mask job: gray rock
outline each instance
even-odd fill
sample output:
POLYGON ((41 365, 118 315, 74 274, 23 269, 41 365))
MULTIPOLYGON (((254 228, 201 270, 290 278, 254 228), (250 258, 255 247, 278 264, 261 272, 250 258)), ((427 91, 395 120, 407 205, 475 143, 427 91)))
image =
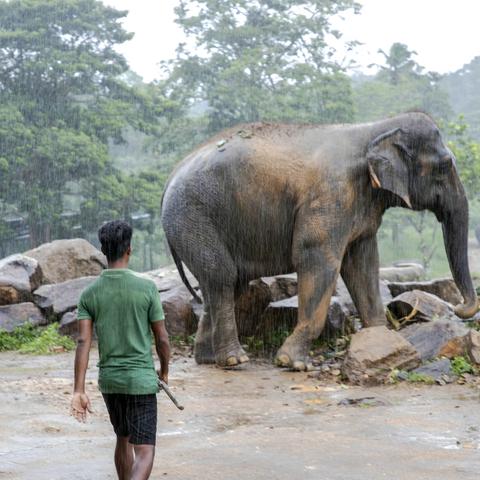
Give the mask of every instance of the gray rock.
POLYGON ((270 277, 263 277, 260 279, 263 283, 267 285, 270 290, 271 297, 271 301, 273 302, 281 300, 295 296, 298 292, 298 282, 296 273, 289 274, 281 275, 270 277))
MULTIPOLYGON (((334 295, 338 298, 340 303, 345 311, 350 315, 359 315, 356 308, 345 284, 342 278, 338 278, 336 286, 334 295)), ((388 304, 392 300, 392 296, 388 287, 388 283, 384 280, 380 280, 379 284, 380 290, 380 294, 384 305, 388 304)))
POLYGON ((344 309, 351 315, 358 315, 358 313, 348 290, 342 278, 339 277, 336 286, 335 290, 334 295, 338 300, 344 309))
POLYGON ((171 336, 180 336, 185 337, 192 334, 196 331, 197 323, 197 318, 194 311, 193 306, 194 301, 192 296, 185 286, 182 285, 161 294, 162 305, 164 310, 167 330, 171 336))
POLYGON ((20 254, 15 254, 0 260, 0 305, 24 302, 32 300, 32 292, 41 284, 42 278, 42 272, 37 260, 20 254))
POLYGON ((397 332, 388 329, 384 326, 377 326, 364 329, 352 336, 351 341, 343 367, 343 372, 352 383, 363 385, 371 385, 385 383, 393 369, 404 370, 409 370, 418 366, 420 362, 419 356, 414 347, 397 332))
POLYGON ((433 359, 441 354, 443 355, 447 353, 444 349, 448 342, 458 337, 463 337, 468 333, 468 329, 460 321, 445 319, 424 323, 418 323, 410 325, 400 330, 400 334, 413 345, 418 352, 422 361, 433 359))
POLYGON ((77 309, 67 312, 61 316, 61 320, 59 326, 59 332, 63 335, 67 335, 73 338, 77 338, 79 333, 78 326, 77 313, 77 309))
POLYGON ((32 250, 25 252, 25 255, 36 259, 39 263, 43 273, 43 284, 51 284, 65 282, 65 281, 82 277, 99 275, 107 265, 104 255, 92 245, 84 239, 71 239, 67 240, 56 240, 50 243, 44 244, 32 250))
POLYGON ((49 320, 59 320, 63 314, 76 308, 81 294, 83 290, 96 280, 97 277, 90 276, 67 281, 60 283, 47 285, 43 285, 34 292, 34 296, 35 302, 41 309, 45 311, 49 320))
POLYGON ((241 337, 247 337, 255 335, 258 332, 264 310, 268 307, 272 297, 269 285, 261 279, 250 281, 247 289, 235 300, 235 315, 237 324, 238 332, 241 337))
POLYGON ((399 264, 392 267, 388 267, 380 268, 379 273, 380 279, 390 282, 400 282, 415 281, 419 280, 425 276, 425 270, 423 266, 419 264, 415 263, 408 263, 404 264, 399 264))
POLYGON ((465 342, 467 354, 472 362, 477 365, 480 365, 480 333, 475 330, 470 330, 466 337, 465 342))
MULTIPOLYGON (((140 276, 152 280, 155 284, 159 292, 164 292, 183 285, 181 278, 175 265, 170 265, 162 268, 137 274, 140 276)), ((198 282, 185 266, 184 267, 186 276, 193 288, 198 289, 198 282)))
POLYGON ((455 305, 462 302, 463 299, 454 281, 449 278, 439 279, 430 281, 418 282, 397 282, 389 283, 388 287, 393 297, 397 297, 403 293, 415 290, 423 291, 432 294, 449 303, 455 305))
POLYGON ((2 329, 10 332, 16 327, 29 322, 36 326, 46 324, 46 319, 38 307, 32 303, 28 302, 16 304, 5 306, 0 306, 0 329, 2 329))
POLYGON ((394 298, 388 305, 389 310, 398 320, 411 315, 411 320, 418 321, 430 321, 439 318, 454 318, 455 316, 452 306, 434 295, 420 290, 408 291, 394 298))
MULTIPOLYGON (((257 334, 262 334, 268 337, 272 332, 280 330, 288 331, 292 331, 297 323, 298 315, 298 296, 294 296, 286 299, 270 303, 262 316, 259 324, 257 327, 257 334)), ((333 338, 346 333, 350 331, 349 312, 345 310, 343 306, 337 297, 332 297, 328 312, 324 330, 323 331, 321 337, 326 338, 333 338)))
POLYGON ((421 366, 412 371, 416 373, 431 377, 434 381, 438 382, 443 381, 447 377, 451 377, 454 375, 451 366, 450 360, 443 358, 421 366))

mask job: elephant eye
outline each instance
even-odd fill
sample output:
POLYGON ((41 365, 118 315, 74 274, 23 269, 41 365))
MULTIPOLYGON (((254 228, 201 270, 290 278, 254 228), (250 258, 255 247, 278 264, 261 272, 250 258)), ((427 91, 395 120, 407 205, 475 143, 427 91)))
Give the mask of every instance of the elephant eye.
POLYGON ((436 166, 435 171, 437 174, 442 175, 448 174, 451 170, 453 161, 451 157, 447 155, 447 156, 441 158, 439 162, 438 162, 436 166))

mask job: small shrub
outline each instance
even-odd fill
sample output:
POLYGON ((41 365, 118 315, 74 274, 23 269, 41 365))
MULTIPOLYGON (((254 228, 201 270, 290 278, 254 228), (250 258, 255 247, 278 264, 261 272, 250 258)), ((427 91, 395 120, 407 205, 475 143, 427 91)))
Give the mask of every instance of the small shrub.
POLYGON ((40 354, 48 354, 71 350, 75 349, 75 342, 69 337, 61 335, 58 331, 58 323, 53 323, 43 330, 40 335, 29 342, 22 345, 19 350, 21 353, 40 354))
POLYGON ((459 376, 465 373, 475 373, 474 367, 473 367, 465 357, 461 356, 457 357, 455 357, 451 362, 452 370, 455 374, 459 376))
POLYGON ((38 327, 34 327, 31 323, 24 323, 26 324, 16 327, 12 332, 8 332, 4 330, 0 330, 0 351, 16 350, 20 349, 23 345, 27 344, 32 341, 40 335, 41 331, 38 327))

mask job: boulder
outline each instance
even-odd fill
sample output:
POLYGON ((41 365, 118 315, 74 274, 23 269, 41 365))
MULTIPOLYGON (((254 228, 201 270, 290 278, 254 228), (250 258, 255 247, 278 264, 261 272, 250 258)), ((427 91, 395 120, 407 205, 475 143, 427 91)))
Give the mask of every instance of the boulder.
POLYGON ((412 372, 426 376, 437 382, 441 382, 454 376, 449 359, 443 358, 421 366, 413 370, 412 372))
POLYGON ((270 304, 272 297, 269 285, 262 279, 250 281, 247 289, 235 300, 235 315, 237 324, 238 332, 241 337, 247 337, 255 335, 261 322, 261 318, 265 310, 270 304))
POLYGON ((275 333, 280 331, 285 332, 291 332, 297 323, 298 313, 298 296, 293 297, 269 303, 261 316, 260 320, 256 326, 255 335, 263 339, 268 344, 272 343, 273 337, 275 333))
POLYGON ((36 326, 45 324, 46 320, 39 308, 31 302, 22 303, 5 306, 0 306, 0 330, 12 331, 16 327, 29 322, 36 326))
POLYGON ((71 239, 67 240, 56 240, 50 243, 44 244, 32 250, 25 252, 25 255, 36 259, 40 265, 43 273, 43 284, 49 284, 60 283, 65 281, 82 277, 99 275, 103 269, 107 266, 106 260, 104 255, 86 240, 82 239, 71 239))
POLYGON ((298 292, 298 288, 297 273, 292 273, 270 277, 263 277, 260 279, 263 284, 267 285, 270 291, 271 301, 273 302, 281 300, 295 296, 298 292))
POLYGON ((397 332, 390 330, 384 326, 376 326, 363 329, 352 336, 349 348, 343 366, 343 372, 352 383, 363 385, 371 385, 385 383, 393 369, 408 370, 415 368, 420 364, 420 358, 414 347, 397 332))
POLYGON ((55 284, 43 285, 34 292, 35 303, 46 313, 48 319, 54 321, 59 320, 64 313, 68 311, 74 310, 77 306, 82 291, 95 281, 97 277, 90 276, 67 281, 55 284))
POLYGON ((404 264, 397 264, 396 266, 380 268, 379 273, 380 279, 390 282, 400 282, 415 281, 419 280, 425 276, 425 270, 423 266, 419 264, 415 263, 406 263, 404 264))
POLYGON ((42 272, 37 260, 20 254, 15 254, 0 260, 0 305, 6 305, 16 303, 24 302, 32 300, 32 292, 42 283, 42 272))
MULTIPOLYGON (((298 315, 298 296, 294 296, 286 299, 270 303, 264 312, 254 334, 268 338, 274 332, 279 330, 286 331, 292 331, 297 323, 298 315)), ((349 312, 345 310, 338 297, 332 297, 328 312, 324 330, 321 336, 324 338, 332 338, 346 333, 350 331, 349 312)))
MULTIPOLYGON (((342 278, 338 278, 334 294, 338 299, 340 303, 344 309, 348 314, 353 316, 358 314, 357 310, 355 306, 348 290, 342 278)), ((380 290, 380 294, 384 305, 388 304, 392 300, 392 296, 388 287, 388 283, 384 280, 380 280, 379 284, 380 290)))
POLYGON ((338 300, 344 309, 351 315, 358 315, 358 313, 348 290, 342 278, 339 277, 337 281, 336 288, 335 287, 334 295, 338 300))
POLYGON ((59 326, 59 333, 63 335, 71 336, 73 338, 77 338, 79 332, 78 330, 77 309, 67 312, 61 316, 61 320, 59 326))
POLYGON ((423 291, 432 294, 449 303, 455 305, 462 302, 463 298, 453 280, 449 278, 439 279, 430 281, 416 282, 393 282, 388 284, 388 287, 393 297, 396 297, 406 292, 417 290, 423 291))
POLYGON ((470 330, 466 336, 465 341, 466 352, 471 362, 477 365, 480 365, 480 333, 475 330, 470 330))
MULTIPOLYGON (((140 276, 152 280, 155 284, 159 292, 164 292, 183 285, 181 278, 175 265, 170 265, 162 268, 137 274, 140 276)), ((186 276, 193 288, 198 289, 198 282, 185 266, 184 267, 186 276)))
POLYGON ((452 306, 434 295, 420 290, 407 291, 396 297, 388 304, 388 308, 393 315, 398 319, 409 317, 409 321, 430 321, 437 318, 454 318, 455 316, 452 306))
MULTIPOLYGON (((448 353, 446 349, 450 341, 459 337, 464 337, 468 332, 468 328, 459 321, 448 319, 442 319, 425 323, 416 323, 408 326, 400 330, 400 334, 413 345, 418 352, 422 361, 432 359, 440 355, 447 356, 448 353)), ((457 356, 455 353, 453 356, 457 356)))
POLYGON ((172 336, 179 336, 186 337, 196 332, 197 325, 197 318, 195 314, 193 306, 194 300, 191 294, 185 286, 181 285, 161 294, 162 305, 164 310, 167 332, 172 336))

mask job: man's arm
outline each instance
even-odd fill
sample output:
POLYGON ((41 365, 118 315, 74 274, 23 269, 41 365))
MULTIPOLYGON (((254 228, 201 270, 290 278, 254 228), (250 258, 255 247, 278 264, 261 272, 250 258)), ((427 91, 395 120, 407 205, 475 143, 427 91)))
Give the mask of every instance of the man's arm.
POLYGON ((160 379, 167 383, 168 383, 168 376, 170 353, 170 346, 169 342, 168 333, 166 329, 164 321, 157 321, 150 324, 154 335, 154 337, 156 350, 160 361, 160 379))
POLYGON ((74 385, 74 390, 71 407, 72 415, 78 420, 82 422, 86 420, 87 411, 92 412, 89 398, 85 392, 85 378, 88 365, 90 348, 91 348, 93 329, 93 323, 91 319, 83 319, 78 320, 79 326, 79 335, 77 341, 74 370, 75 374, 74 385))

